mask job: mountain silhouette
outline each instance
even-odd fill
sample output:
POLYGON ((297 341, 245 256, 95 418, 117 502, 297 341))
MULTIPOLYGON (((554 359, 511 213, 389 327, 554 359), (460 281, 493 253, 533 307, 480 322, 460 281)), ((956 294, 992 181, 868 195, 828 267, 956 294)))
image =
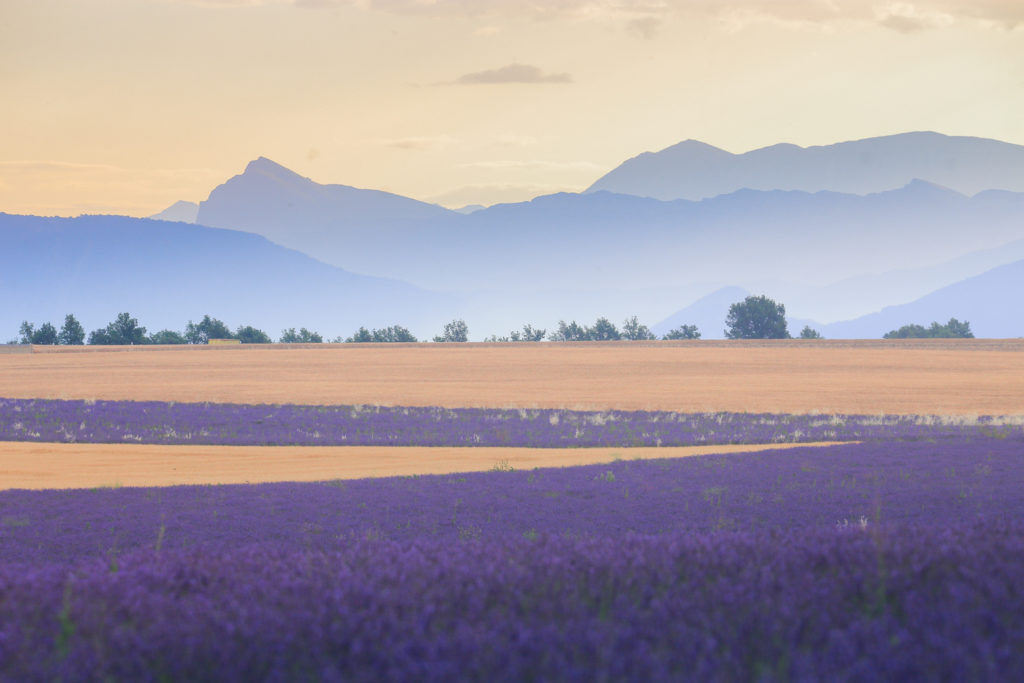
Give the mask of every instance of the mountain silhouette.
POLYGON ((72 312, 88 330, 104 326, 124 310, 131 313, 152 332, 165 328, 181 331, 187 322, 211 314, 232 326, 254 325, 276 338, 284 327, 307 327, 329 337, 352 334, 359 326, 378 327, 399 323, 422 335, 437 333, 456 307, 455 300, 401 282, 349 273, 249 233, 186 224, 115 216, 84 216, 76 218, 49 218, 0 214, 0 233, 6 248, 0 252, 0 330, 16 331, 21 321, 62 323, 65 315, 72 312))
POLYGON ((734 192, 741 189, 827 191, 864 195, 903 187, 914 178, 925 179, 969 196, 991 188, 1024 192, 1024 146, 978 137, 948 136, 933 132, 913 132, 804 148, 790 144, 778 144, 739 154, 734 154, 694 140, 687 140, 657 152, 646 152, 628 160, 597 180, 587 191, 606 191, 668 200, 677 199, 696 200, 734 192))

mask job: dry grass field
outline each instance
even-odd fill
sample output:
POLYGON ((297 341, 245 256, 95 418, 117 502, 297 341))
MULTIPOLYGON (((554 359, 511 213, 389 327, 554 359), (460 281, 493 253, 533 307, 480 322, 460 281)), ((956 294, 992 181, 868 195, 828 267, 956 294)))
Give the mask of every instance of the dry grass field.
MULTIPOLYGON (((0 444, 0 488, 42 489, 195 484, 233 484, 284 481, 312 481, 484 471, 500 468, 524 469, 598 464, 621 459, 673 458, 712 453, 738 453, 795 447, 791 444, 702 446, 677 448, 603 448, 581 449, 482 448, 171 446, 127 444, 76 444, 9 442, 0 444)), ((800 446, 828 444, 811 443, 800 446)))
MULTIPOLYGON (((1024 415, 1024 340, 888 341, 884 342, 692 342, 662 343, 335 345, 221 347, 35 348, 33 353, 0 354, 0 397, 152 400, 156 401, 551 408, 750 412, 972 415, 1024 415)), ((274 448, 0 443, 0 488, 51 488, 328 479, 486 470, 503 463, 516 468, 606 462, 618 457, 669 457, 706 452, 750 452, 751 446, 701 449, 274 448)))
POLYGON ((908 342, 645 343, 527 344, 312 345, 303 347, 123 347, 131 351, 82 350, 0 355, 0 397, 155 400, 186 402, 357 404, 463 407, 520 407, 645 410, 923 414, 1024 414, 1024 341, 954 340, 929 343, 908 342))

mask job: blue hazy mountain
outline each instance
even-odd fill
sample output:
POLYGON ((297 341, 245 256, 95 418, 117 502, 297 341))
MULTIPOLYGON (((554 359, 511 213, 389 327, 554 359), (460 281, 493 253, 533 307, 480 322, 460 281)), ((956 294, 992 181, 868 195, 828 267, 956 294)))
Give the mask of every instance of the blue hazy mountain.
POLYGON ((660 337, 672 330, 684 325, 696 325, 704 339, 719 339, 724 337, 725 321, 730 305, 744 300, 750 293, 747 289, 736 287, 723 287, 703 297, 650 327, 651 331, 660 337))
POLYGON ((391 253, 402 248, 402 244, 418 242, 417 233, 443 219, 457 219, 463 216, 439 206, 382 191, 362 189, 336 184, 322 186, 264 157, 249 163, 243 172, 214 189, 206 200, 200 203, 196 223, 208 226, 242 230, 259 234, 276 243, 297 249, 344 268, 374 274, 397 271, 380 266, 391 261, 391 253))
POLYGON ((195 223, 198 214, 199 204, 187 201, 178 201, 159 213, 148 217, 155 220, 161 220, 174 222, 195 223))
POLYGON ((981 274, 939 289, 910 303, 886 307, 880 311, 848 321, 838 322, 818 327, 824 336, 832 338, 879 338, 885 333, 908 324, 919 324, 927 327, 933 320, 943 324, 952 317, 969 322, 973 333, 979 337, 1004 338, 1024 336, 1024 268, 1024 259, 1000 266, 981 274))
MULTIPOLYGON (((796 337, 806 323, 827 338, 881 338, 885 333, 909 324, 928 326, 932 322, 945 323, 951 318, 969 322, 974 333, 978 337, 1007 338, 1024 336, 1024 283, 1024 260, 1017 260, 936 290, 909 303, 885 307, 878 311, 850 320, 824 324, 792 314, 792 309, 787 305, 787 318, 790 334, 796 337)), ((751 293, 743 288, 727 287, 716 291, 677 311, 667 318, 651 326, 652 331, 660 335, 683 324, 697 324, 705 339, 722 339, 727 314, 731 304, 741 301, 751 293)))
POLYGON ((407 281, 423 288, 462 291, 494 289, 516 291, 679 287, 699 282, 721 287, 779 278, 811 288, 848 278, 941 264, 969 252, 993 248, 1024 236, 1024 193, 982 192, 972 198, 926 181, 913 181, 898 189, 864 196, 831 192, 741 190, 701 201, 666 201, 601 191, 583 194, 558 193, 519 203, 497 205, 466 215, 388 193, 315 183, 263 158, 212 192, 200 206, 198 223, 253 232, 349 271, 407 281))
POLYGON ((914 132, 805 148, 790 144, 778 144, 740 154, 734 154, 695 140, 687 140, 657 152, 646 152, 626 161, 596 181, 587 191, 606 191, 663 199, 700 199, 730 193, 740 189, 826 191, 854 194, 868 194, 899 188, 916 178, 926 180, 968 195, 991 189, 1024 191, 1024 146, 978 137, 948 136, 932 132, 914 132))
POLYGON ((76 218, 47 218, 0 214, 0 302, 0 342, 15 337, 21 321, 62 323, 66 313, 74 313, 88 331, 105 325, 124 310, 131 313, 152 332, 165 328, 181 331, 188 320, 199 320, 205 313, 224 320, 229 326, 254 325, 276 338, 285 327, 308 327, 328 337, 351 334, 360 326, 376 327, 400 323, 419 335, 436 334, 457 308, 453 298, 428 292, 401 282, 352 274, 249 233, 186 224, 113 216, 84 216, 76 218))

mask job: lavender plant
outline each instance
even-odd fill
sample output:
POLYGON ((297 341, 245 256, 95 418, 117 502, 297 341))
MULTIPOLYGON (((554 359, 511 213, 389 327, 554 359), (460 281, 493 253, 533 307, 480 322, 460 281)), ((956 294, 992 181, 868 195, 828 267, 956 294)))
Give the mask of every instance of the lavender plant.
MULTIPOLYGON (((519 470, 334 482, 49 491, 0 490, 0 680, 499 680, 1015 680, 1024 677, 1024 496, 1024 438, 1012 421, 976 420, 953 425, 898 419, 875 440, 833 446, 658 460, 625 460, 578 468, 519 470)), ((616 423, 605 415, 560 413, 558 420, 616 423)))
POLYGON ((569 447, 680 446, 712 444, 842 441, 873 439, 937 439, 968 435, 1018 435, 1024 433, 1024 420, 989 416, 973 418, 943 418, 907 416, 753 414, 749 413, 685 413, 630 411, 578 411, 543 409, 456 409, 420 407, 257 405, 112 401, 87 401, 0 399, 0 440, 107 443, 132 442, 152 444, 466 446, 569 447))

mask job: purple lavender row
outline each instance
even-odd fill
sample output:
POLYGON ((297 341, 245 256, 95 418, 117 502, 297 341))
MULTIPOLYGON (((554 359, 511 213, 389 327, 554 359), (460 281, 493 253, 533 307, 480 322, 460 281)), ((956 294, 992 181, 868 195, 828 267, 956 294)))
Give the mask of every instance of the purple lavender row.
POLYGON ((110 488, 55 491, 0 490, 0 562, 66 563, 160 545, 165 550, 230 547, 269 542, 279 547, 332 551, 366 538, 408 543, 424 537, 448 542, 542 535, 577 537, 618 537, 624 534, 702 533, 720 530, 769 533, 789 529, 858 529, 900 524, 947 526, 958 523, 999 519, 1024 519, 1024 438, 988 438, 903 442, 870 442, 753 453, 652 460, 622 460, 602 465, 325 482, 152 488, 110 488))
POLYGON ((1024 680, 1024 526, 1001 523, 958 525, 902 528, 878 534, 823 529, 762 534, 711 533, 588 539, 542 536, 535 539, 498 538, 456 544, 429 539, 409 543, 361 542, 335 551, 301 550, 272 543, 214 551, 135 552, 112 563, 96 559, 69 573, 52 566, 24 572, 0 565, 0 678, 7 680, 371 681, 816 680, 920 680, 939 681, 1024 680))
POLYGON ((878 442, 650 461, 630 460, 584 467, 315 483, 46 491, 0 491, 0 680, 724 680, 1020 680, 1024 675, 1024 525, 1024 439, 1013 436, 878 442))
POLYGON ((53 442, 250 445, 338 445, 577 447, 680 446, 707 444, 758 443, 938 438, 978 434, 1007 436, 1024 433, 1024 421, 993 417, 967 418, 937 418, 913 416, 801 415, 734 413, 685 414, 668 412, 489 409, 453 409, 428 407, 324 406, 19 399, 0 399, 0 440, 53 442))

